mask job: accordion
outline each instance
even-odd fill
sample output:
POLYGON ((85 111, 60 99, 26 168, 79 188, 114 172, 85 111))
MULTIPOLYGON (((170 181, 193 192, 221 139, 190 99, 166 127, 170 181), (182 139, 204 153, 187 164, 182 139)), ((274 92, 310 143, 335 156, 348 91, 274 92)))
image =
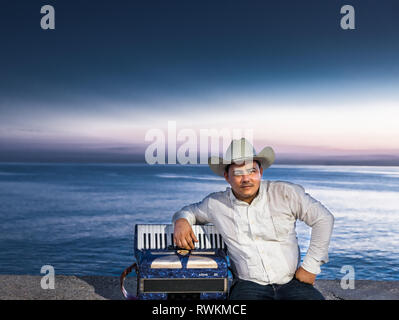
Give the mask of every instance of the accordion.
MULTIPOLYGON (((228 267, 227 248, 221 236, 213 225, 197 225, 191 226, 198 240, 193 250, 179 249, 174 247, 173 238, 173 225, 161 224, 139 224, 135 226, 134 249, 136 260, 135 269, 137 276, 137 298, 141 300, 155 300, 226 299, 228 292, 228 267)), ((129 294, 124 290, 122 276, 126 276, 130 270, 121 275, 121 287, 125 297, 129 299, 129 294)))

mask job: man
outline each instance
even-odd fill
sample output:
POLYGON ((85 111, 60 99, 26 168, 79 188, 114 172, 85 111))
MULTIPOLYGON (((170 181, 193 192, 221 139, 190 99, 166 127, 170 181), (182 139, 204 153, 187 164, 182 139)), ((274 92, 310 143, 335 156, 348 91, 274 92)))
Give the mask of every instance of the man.
POLYGON ((231 187, 223 191, 210 194, 200 202, 186 206, 173 215, 175 245, 192 250, 197 240, 190 225, 211 223, 215 225, 227 246, 235 280, 230 291, 230 299, 278 299, 286 300, 303 299, 325 299, 313 285, 322 264, 328 262, 328 249, 334 221, 333 215, 320 203, 307 194, 301 186, 287 182, 261 180, 263 171, 274 162, 275 156, 272 148, 266 147, 257 156, 254 148, 245 138, 231 142, 224 159, 217 157, 211 157, 208 162, 212 172, 224 177, 231 187), (312 228, 311 241, 306 255, 301 266, 299 248, 295 230, 296 219, 303 221, 312 228))

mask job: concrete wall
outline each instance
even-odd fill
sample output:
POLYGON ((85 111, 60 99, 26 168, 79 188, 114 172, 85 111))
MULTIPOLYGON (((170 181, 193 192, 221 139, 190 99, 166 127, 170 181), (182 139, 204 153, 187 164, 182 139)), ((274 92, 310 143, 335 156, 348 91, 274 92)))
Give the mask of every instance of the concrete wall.
MULTIPOLYGON (((15 300, 89 300, 117 300, 124 299, 119 286, 119 277, 103 276, 84 276, 80 277, 59 275, 55 277, 55 290, 45 290, 41 288, 41 276, 17 275, 0 275, 0 300, 6 300, 10 299, 15 300)), ((355 289, 351 289, 343 290, 340 285, 340 280, 316 280, 315 287, 320 290, 327 300, 399 300, 399 281, 382 281, 360 280, 355 280, 355 289)), ((136 293, 136 278, 130 277, 125 280, 125 288, 132 293, 136 293)))

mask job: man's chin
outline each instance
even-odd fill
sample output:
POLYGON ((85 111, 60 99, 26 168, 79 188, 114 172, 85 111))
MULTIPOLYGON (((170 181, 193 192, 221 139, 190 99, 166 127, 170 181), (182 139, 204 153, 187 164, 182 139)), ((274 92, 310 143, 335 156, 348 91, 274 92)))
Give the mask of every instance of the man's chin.
POLYGON ((241 191, 241 196, 244 198, 249 198, 253 197, 256 193, 252 191, 248 191, 248 192, 243 191, 242 193, 241 191))

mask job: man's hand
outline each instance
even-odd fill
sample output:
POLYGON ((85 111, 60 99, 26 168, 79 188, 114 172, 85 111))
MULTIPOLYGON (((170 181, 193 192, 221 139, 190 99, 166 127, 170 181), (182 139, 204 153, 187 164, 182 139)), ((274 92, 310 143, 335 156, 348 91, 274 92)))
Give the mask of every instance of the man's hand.
POLYGON ((311 273, 305 270, 304 268, 300 267, 299 267, 296 272, 295 274, 295 278, 302 282, 314 285, 316 277, 316 274, 311 273))
POLYGON ((174 242, 178 247, 186 249, 195 249, 194 242, 198 242, 198 241, 193 231, 189 222, 184 218, 181 218, 175 221, 174 234, 174 242))

